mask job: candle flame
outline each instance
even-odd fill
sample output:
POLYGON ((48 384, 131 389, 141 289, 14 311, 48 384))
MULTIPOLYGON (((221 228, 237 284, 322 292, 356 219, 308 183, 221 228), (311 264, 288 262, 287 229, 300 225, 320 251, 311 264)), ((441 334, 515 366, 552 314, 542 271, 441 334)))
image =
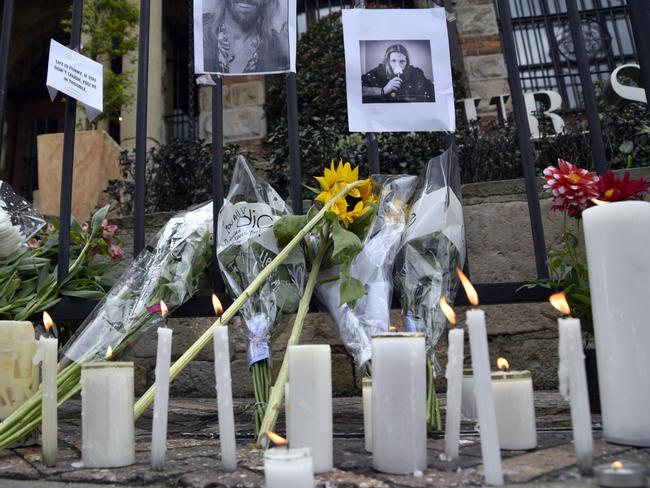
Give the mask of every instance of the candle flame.
POLYGON ((623 468, 623 463, 620 461, 615 461, 611 463, 611 468, 615 470, 619 470, 619 469, 623 468))
POLYGON ((456 273, 464 289, 468 299, 470 303, 474 306, 478 306, 479 302, 478 295, 476 291, 471 283, 467 277, 458 266, 456 269, 456 273))
POLYGON ((212 296, 212 302, 214 311, 217 316, 222 314, 223 312, 223 308, 221 303, 219 299, 215 293, 213 293, 212 296))
POLYGON ((270 430, 267 434, 268 439, 274 444, 278 446, 288 445, 288 440, 285 438, 271 431, 270 430))
POLYGON ((106 360, 110 360, 112 358, 113 352, 112 347, 109 345, 106 352, 105 357, 106 360))
POLYGON ((452 307, 449 305, 444 296, 442 296, 439 301, 441 309, 452 326, 452 327, 456 325, 456 315, 452 307))
POLYGON ((54 323, 51 317, 47 311, 43 311, 43 323, 45 328, 47 332, 50 332, 54 325, 54 323))
POLYGON ((162 317, 164 320, 167 316, 169 312, 169 310, 164 300, 160 300, 160 308, 162 317))
POLYGON ((505 358, 501 357, 497 357, 497 368, 502 371, 509 371, 510 367, 508 362, 505 358))
POLYGON ((549 297, 549 300, 553 307, 554 307, 562 313, 566 315, 570 315, 571 310, 566 299, 566 296, 564 292, 556 292, 549 297))
POLYGON ((592 197, 591 202, 598 206, 610 204, 611 202, 606 201, 597 199, 592 197))
POLYGON ((391 325, 388 330, 390 331, 388 332, 396 332, 397 330, 397 328, 396 327, 391 325))

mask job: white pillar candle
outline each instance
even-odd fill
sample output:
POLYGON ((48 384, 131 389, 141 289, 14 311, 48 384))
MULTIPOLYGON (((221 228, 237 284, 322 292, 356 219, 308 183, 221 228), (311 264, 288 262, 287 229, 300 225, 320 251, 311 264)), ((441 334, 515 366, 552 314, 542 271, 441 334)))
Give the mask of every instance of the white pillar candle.
POLYGON ((285 418, 286 433, 287 439, 291 439, 290 435, 291 429, 291 420, 290 422, 291 414, 291 406, 289 398, 290 398, 290 387, 288 382, 285 382, 284 388, 285 418))
POLYGON ((237 468, 235 431, 231 379, 228 327, 223 325, 219 322, 212 326, 213 330, 214 360, 218 409, 219 434, 221 449, 221 457, 224 470, 233 471, 237 468))
POLYGON ((0 321, 0 421, 7 417, 38 390, 39 382, 39 374, 38 367, 33 362, 37 347, 33 325, 30 321, 0 321))
POLYGON ((491 374, 497 422, 499 444, 501 449, 516 450, 525 450, 534 449, 537 445, 536 425, 535 416, 532 379, 529 371, 499 371, 491 374))
POLYGON ((459 454, 461 403, 462 398, 464 333, 463 329, 457 328, 449 329, 448 338, 448 361, 446 370, 447 388, 447 400, 445 426, 445 455, 447 460, 452 460, 457 458, 459 454))
POLYGON ((329 345, 295 345, 288 348, 291 416, 291 435, 290 442, 292 446, 300 448, 306 447, 310 448, 315 473, 329 472, 333 467, 332 389, 331 384, 331 351, 329 345))
POLYGON ((314 488, 314 483, 313 466, 312 459, 309 448, 298 448, 276 447, 267 450, 264 454, 264 462, 265 484, 265 488, 314 488))
POLYGON ((481 447, 484 469, 485 483, 492 485, 503 485, 503 478, 500 449, 490 371, 490 365, 484 312, 479 309, 467 310, 466 320, 469 333, 473 374, 475 398, 480 428, 481 447))
POLYGON ((58 349, 58 339, 41 336, 39 340, 39 351, 42 364, 42 380, 41 384, 42 394, 42 451, 42 461, 45 466, 51 467, 56 466, 58 453, 58 446, 57 425, 58 427, 57 404, 58 399, 57 390, 57 371, 58 349))
POLYGON ((648 320, 650 313, 650 301, 647 294, 650 289, 650 260, 647 253, 650 248, 650 203, 639 201, 627 201, 607 204, 590 208, 583 212, 583 217, 597 358, 603 429, 603 435, 608 442, 650 447, 650 388, 639 385, 648 385, 650 330, 648 320))
POLYGON ((362 380, 362 397, 364 421, 364 436, 365 450, 368 452, 372 452, 372 379, 368 377, 364 377, 362 380))
POLYGON ((560 391, 564 398, 570 401, 573 434, 577 465, 582 473, 591 471, 594 456, 591 417, 586 378, 580 322, 578 319, 568 318, 566 319, 558 319, 559 331, 559 366, 558 370, 560 391))
POLYGON ((424 334, 419 333, 385 333, 372 337, 372 371, 373 375, 372 398, 372 414, 373 468, 381 472, 397 474, 412 474, 416 471, 424 471, 427 467, 426 389, 426 359, 424 334))
POLYGON ((474 390, 474 383, 472 371, 471 369, 465 369, 463 373, 461 403, 461 415, 464 420, 471 421, 476 421, 478 417, 476 406, 474 390))
POLYGON ((84 467, 94 467, 105 468, 125 466, 135 463, 134 410, 134 375, 132 362, 93 362, 82 365, 80 382, 81 386, 82 414, 82 458, 84 467))
POLYGON ((165 327, 159 327, 157 331, 158 335, 157 352, 155 374, 155 385, 156 391, 154 401, 152 428, 151 453, 151 467, 156 470, 164 470, 165 462, 167 435, 168 417, 169 385, 169 373, 171 360, 172 338, 172 330, 165 327))

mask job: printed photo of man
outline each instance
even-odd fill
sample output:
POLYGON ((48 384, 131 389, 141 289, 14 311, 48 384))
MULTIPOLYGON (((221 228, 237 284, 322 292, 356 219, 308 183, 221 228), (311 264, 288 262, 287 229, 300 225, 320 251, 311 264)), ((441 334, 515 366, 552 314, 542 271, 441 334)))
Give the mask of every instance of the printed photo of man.
POLYGON ((203 50, 204 72, 231 74, 281 72, 289 70, 289 54, 288 11, 287 0, 219 0, 215 1, 203 0, 203 50))

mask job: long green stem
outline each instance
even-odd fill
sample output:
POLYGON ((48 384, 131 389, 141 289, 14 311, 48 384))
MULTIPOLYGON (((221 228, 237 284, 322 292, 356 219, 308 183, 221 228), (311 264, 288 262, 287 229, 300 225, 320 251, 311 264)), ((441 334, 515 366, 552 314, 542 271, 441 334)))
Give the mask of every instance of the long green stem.
MULTIPOLYGON (((250 284, 213 325, 219 324, 224 325, 229 323, 239 310, 266 280, 277 267, 284 262, 295 247, 299 245, 307 234, 317 225, 334 203, 344 196, 350 191, 363 183, 363 181, 357 181, 348 185, 329 201, 323 207, 296 235, 269 264, 261 272, 254 281, 250 284)), ((212 339, 213 335, 212 327, 209 327, 198 339, 170 368, 169 382, 173 381, 178 375, 198 354, 212 339)), ((140 398, 137 402, 134 409, 134 415, 137 420, 153 402, 155 391, 155 385, 152 385, 140 398)))
MULTIPOLYGON (((318 273, 327 249, 329 243, 327 238, 323 236, 317 254, 313 262, 303 296, 300 301, 298 309, 289 340, 288 340, 282 364, 271 393, 263 421, 258 433, 257 443, 261 446, 266 438, 266 433, 274 429, 281 406, 284 395, 284 386, 288 378, 288 350, 290 346, 298 344, 304 322, 315 287, 318 273)), ((327 229, 325 228, 322 235, 327 236, 327 229)))

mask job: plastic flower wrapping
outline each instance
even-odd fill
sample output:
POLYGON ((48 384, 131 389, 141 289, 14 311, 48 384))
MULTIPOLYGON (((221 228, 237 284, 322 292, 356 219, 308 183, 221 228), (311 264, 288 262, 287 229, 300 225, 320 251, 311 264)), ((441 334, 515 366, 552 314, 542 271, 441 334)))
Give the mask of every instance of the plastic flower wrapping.
POLYGON ((463 214, 460 198, 460 178, 458 172, 451 169, 459 163, 453 148, 430 160, 418 180, 406 215, 407 221, 397 253, 394 269, 395 284, 400 297, 405 326, 408 331, 425 333, 427 349, 435 366, 433 351, 445 329, 446 319, 439 306, 440 297, 444 295, 450 303, 455 299, 456 286, 455 267, 463 267, 465 255, 465 244, 463 214))
POLYGON ((373 178, 373 186, 379 195, 377 213, 363 242, 363 246, 359 253, 354 257, 350 266, 350 275, 365 285, 365 294, 353 305, 345 304, 340 307, 340 290, 341 282, 338 278, 338 268, 331 268, 322 272, 319 277, 320 284, 317 289, 317 296, 326 307, 338 326, 341 340, 354 359, 357 366, 361 368, 371 359, 371 339, 373 335, 388 331, 392 294, 393 290, 392 279, 393 264, 402 233, 406 225, 405 207, 415 184, 416 176, 378 176, 373 178))
MULTIPOLYGON (((279 252, 278 244, 273 231, 273 225, 282 216, 291 214, 289 207, 269 184, 257 176, 241 155, 236 161, 229 192, 219 213, 217 239, 217 257, 222 275, 231 296, 238 297, 260 272, 279 252)), ((295 312, 304 288, 305 264, 304 254, 298 247, 246 303, 240 311, 246 326, 248 343, 247 354, 249 368, 255 363, 269 358, 269 340, 281 313, 295 312)))
POLYGON ((3 181, 0 181, 0 258, 7 257, 20 247, 46 224, 44 217, 27 200, 16 194, 10 185, 3 181))
POLYGON ((80 363, 104 358, 109 345, 116 355, 124 352, 147 330, 163 320, 160 309, 160 301, 164 300, 171 312, 189 299, 198 289, 201 276, 211 261, 213 225, 212 201, 180 213, 171 218, 150 243, 137 257, 116 283, 85 320, 65 347, 64 352, 66 358, 64 364, 71 360, 80 363))

